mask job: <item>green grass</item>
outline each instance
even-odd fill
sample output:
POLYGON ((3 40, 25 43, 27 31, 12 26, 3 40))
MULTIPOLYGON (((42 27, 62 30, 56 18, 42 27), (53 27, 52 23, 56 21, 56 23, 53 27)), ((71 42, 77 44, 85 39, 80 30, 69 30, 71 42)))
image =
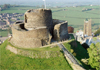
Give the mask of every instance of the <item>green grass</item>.
POLYGON ((71 37, 71 39, 75 39, 73 35, 74 34, 69 34, 71 37))
POLYGON ((28 7, 24 6, 26 7, 22 6, 24 7, 20 6, 18 7, 12 7, 6 10, 0 11, 0 13, 25 13, 27 10, 32 9, 36 9, 36 7, 29 7, 31 6, 28 7))
POLYGON ((32 49, 34 48, 27 48, 29 49, 25 48, 19 48, 15 46, 13 46, 10 42, 7 44, 18 49, 31 51, 40 51, 38 52, 43 51, 58 51, 60 49, 58 48, 60 47, 56 46, 52 48, 50 46, 46 47, 36 48, 32 49))
POLYGON ((79 42, 75 42, 77 43, 77 45, 76 47, 73 43, 72 45, 72 42, 68 42, 70 43, 63 43, 66 48, 67 48, 70 53, 72 48, 74 51, 75 54, 76 52, 75 58, 76 56, 76 58, 79 62, 79 64, 80 62, 82 66, 86 69, 93 69, 88 65, 87 65, 82 62, 81 63, 81 59, 86 59, 84 58, 88 59, 89 57, 88 52, 87 54, 87 50, 86 50, 81 46, 79 42), (71 47, 70 48, 70 46, 71 46, 71 47))
POLYGON ((0 30, 0 36, 6 37, 8 35, 8 31, 6 30, 0 30))
MULTIPOLYGON (((97 30, 100 26, 100 15, 99 17, 100 13, 100 7, 98 6, 81 6, 79 7, 69 7, 55 8, 51 8, 52 12, 52 15, 53 19, 65 20, 68 21, 68 26, 70 26, 74 27, 74 32, 76 32, 78 30, 82 29, 83 31, 84 25, 84 21, 86 18, 91 19, 92 19, 92 23, 93 21, 92 26, 92 32, 96 32, 94 31, 97 30), (85 9, 91 8, 95 10, 86 11, 82 12, 82 9, 86 8, 85 9)), ((32 9, 38 9, 35 7, 24 7, 20 6, 18 7, 12 7, 6 10, 0 11, 0 13, 25 13, 27 10, 32 9)), ((24 20, 24 17, 23 16, 18 19, 24 20)))
POLYGON ((100 17, 99 15, 100 15, 99 11, 100 13, 100 7, 98 6, 83 6, 81 7, 77 7, 73 8, 75 7, 70 7, 60 8, 52 9, 53 11, 53 18, 63 20, 67 20, 68 21, 68 25, 71 26, 73 26, 75 30, 76 31, 80 29, 83 29, 84 25, 83 27, 84 21, 86 18, 91 19, 92 19, 93 23, 94 24, 96 25, 92 25, 92 31, 97 30, 95 29, 99 28, 100 24, 100 19, 99 21, 100 17), (93 10, 83 12, 82 11, 83 8, 87 8, 85 9, 91 8, 95 10, 93 10), (65 9, 67 10, 62 10, 65 9))
POLYGON ((59 47, 57 46, 55 46, 51 48, 50 46, 46 47, 38 48, 33 48, 35 49, 31 48, 27 49, 23 48, 19 48, 16 46, 17 47, 14 46, 10 43, 8 43, 11 47, 16 48, 18 50, 17 54, 28 57, 33 58, 45 58, 58 57, 62 56, 62 54, 63 53, 59 52, 59 47))
MULTIPOLYGON (((17 55, 13 53, 8 50, 6 50, 6 46, 8 45, 8 40, 6 40, 0 47, 0 70, 38 70, 36 69, 41 70, 47 69, 52 70, 72 70, 72 69, 66 60, 63 55, 59 57, 49 58, 48 59, 44 58, 40 59, 40 58, 35 59, 37 58, 33 59, 28 57, 20 56, 22 55, 17 55)), ((60 50, 59 51, 60 53, 60 50)))

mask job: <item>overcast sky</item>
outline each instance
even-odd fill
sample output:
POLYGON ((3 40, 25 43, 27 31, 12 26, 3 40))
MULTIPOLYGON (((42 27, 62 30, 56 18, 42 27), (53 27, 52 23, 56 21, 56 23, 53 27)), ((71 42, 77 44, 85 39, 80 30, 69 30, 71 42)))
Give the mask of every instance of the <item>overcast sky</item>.
MULTIPOLYGON (((23 5, 21 4, 28 5, 33 5, 31 4, 36 5, 44 3, 43 2, 43 0, 0 0, 0 4, 14 4, 23 5)), ((50 4, 55 3, 53 4, 58 3, 74 3, 75 1, 76 5, 78 3, 82 3, 83 1, 83 3, 96 4, 100 4, 100 0, 45 0, 47 4, 50 4)))
MULTIPOLYGON (((70 2, 74 1, 75 2, 78 1, 76 2, 80 1, 78 2, 83 1, 87 1, 85 2, 92 1, 90 2, 95 1, 96 2, 97 1, 98 2, 100 0, 44 0, 46 1, 50 1, 48 2, 52 1, 56 2, 54 1, 58 2, 56 1, 62 1, 60 2, 65 1, 70 2)), ((34 2, 39 1, 44 1, 42 0, 0 0, 1 3, 1 1, 4 2, 8 1, 6 2, 17 1, 23 1, 24 2, 25 1, 30 2, 28 1, 32 2, 30 1, 34 2)))

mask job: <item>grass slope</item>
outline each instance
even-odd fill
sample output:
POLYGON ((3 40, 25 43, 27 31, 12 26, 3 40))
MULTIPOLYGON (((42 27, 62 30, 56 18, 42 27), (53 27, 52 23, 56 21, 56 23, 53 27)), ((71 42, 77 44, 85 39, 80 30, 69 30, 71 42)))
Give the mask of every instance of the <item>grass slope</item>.
MULTIPOLYGON (((46 59, 46 58, 41 59, 37 58, 39 59, 33 59, 26 57, 18 55, 16 55, 8 50, 5 49, 8 44, 8 40, 6 40, 0 47, 0 70, 7 70, 5 69, 10 70, 17 70, 15 69, 21 70, 25 70, 23 69, 28 70, 36 70, 37 69, 42 70, 46 69, 55 70, 72 70, 72 69, 68 63, 65 59, 63 55, 59 57, 50 58, 46 59)), ((60 50, 59 51, 60 53, 60 50)))
POLYGON ((72 42, 67 43, 63 43, 66 48, 67 48, 70 53, 73 48, 73 54, 82 66, 86 69, 93 69, 88 65, 87 65, 82 62, 81 63, 81 59, 86 59, 84 58, 88 59, 89 57, 88 52, 87 54, 87 50, 86 50, 81 46, 79 42, 76 41, 77 45, 76 47, 72 42))

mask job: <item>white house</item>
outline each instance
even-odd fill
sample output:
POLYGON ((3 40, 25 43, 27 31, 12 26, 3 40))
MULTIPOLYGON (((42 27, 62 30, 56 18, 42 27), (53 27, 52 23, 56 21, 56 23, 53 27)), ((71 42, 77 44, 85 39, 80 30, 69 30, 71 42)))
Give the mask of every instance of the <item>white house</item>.
POLYGON ((80 30, 76 32, 76 35, 82 37, 83 37, 83 32, 84 31, 80 30))

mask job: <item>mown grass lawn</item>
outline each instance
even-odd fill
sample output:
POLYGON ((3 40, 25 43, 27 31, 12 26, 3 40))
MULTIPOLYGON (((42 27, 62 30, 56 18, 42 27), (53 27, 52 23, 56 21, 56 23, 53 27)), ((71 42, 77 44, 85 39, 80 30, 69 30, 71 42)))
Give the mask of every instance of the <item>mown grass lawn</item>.
MULTIPOLYGON (((36 70, 37 69, 42 70, 46 69, 49 70, 47 69, 52 70, 72 70, 72 69, 66 60, 63 55, 63 54, 62 52, 62 56, 58 57, 48 58, 49 59, 45 58, 37 58, 31 59, 33 58, 26 57, 19 55, 17 55, 13 53, 8 50, 5 49, 8 43, 8 40, 7 40, 1 45, 0 46, 0 70, 36 70)), ((59 51, 60 53, 60 50, 59 51)))

